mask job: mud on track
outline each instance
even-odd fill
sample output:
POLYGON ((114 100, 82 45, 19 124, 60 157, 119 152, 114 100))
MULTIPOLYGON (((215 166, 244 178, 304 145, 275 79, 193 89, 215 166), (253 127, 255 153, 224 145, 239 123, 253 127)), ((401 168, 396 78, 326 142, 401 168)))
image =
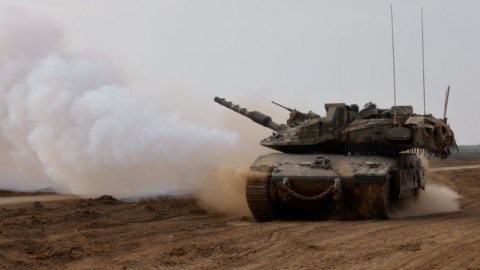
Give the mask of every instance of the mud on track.
MULTIPOLYGON (((233 218, 201 208, 193 198, 149 200, 136 203, 124 202, 107 197, 91 199, 0 205, 0 269, 210 269, 214 268, 253 269, 468 269, 480 269, 480 192, 479 169, 464 169, 466 170, 427 172, 427 185, 434 182, 449 186, 461 195, 461 211, 395 220, 328 221, 277 221, 266 223, 256 223, 250 218, 233 218)), ((476 162, 441 162, 441 166, 471 165, 476 162)), ((432 167, 439 166, 433 162, 432 167)))

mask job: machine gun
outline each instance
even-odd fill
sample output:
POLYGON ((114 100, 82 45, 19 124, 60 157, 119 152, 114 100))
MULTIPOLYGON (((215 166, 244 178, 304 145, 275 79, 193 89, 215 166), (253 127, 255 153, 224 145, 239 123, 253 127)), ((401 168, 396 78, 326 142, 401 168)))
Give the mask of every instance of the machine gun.
POLYGON ((301 122, 312 119, 321 117, 319 115, 311 111, 308 112, 308 114, 306 114, 296 110, 297 109, 292 109, 272 101, 272 103, 285 109, 289 111, 290 113, 290 117, 287 121, 287 125, 294 124, 296 123, 294 122, 301 122))

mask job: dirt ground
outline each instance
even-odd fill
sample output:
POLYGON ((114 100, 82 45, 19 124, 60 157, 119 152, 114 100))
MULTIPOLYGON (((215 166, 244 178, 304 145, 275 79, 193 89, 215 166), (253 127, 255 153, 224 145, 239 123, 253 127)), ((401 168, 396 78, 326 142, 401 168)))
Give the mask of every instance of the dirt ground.
MULTIPOLYGON (((265 223, 256 223, 251 217, 235 218, 206 209, 202 209, 193 198, 159 198, 137 202, 123 202, 108 196, 92 199, 77 199, 58 201, 0 205, 0 269, 233 269, 470 269, 480 269, 480 169, 457 170, 427 173, 427 185, 434 183, 446 185, 460 194, 461 211, 393 220, 323 221, 301 220, 281 220, 265 223)), ((431 162, 431 167, 454 166, 480 164, 480 161, 460 159, 448 162, 431 162)))
POLYGON ((29 192, 13 191, 0 189, 0 198, 9 197, 17 197, 36 196, 40 196, 53 195, 57 193, 51 192, 40 192, 42 191, 29 192))

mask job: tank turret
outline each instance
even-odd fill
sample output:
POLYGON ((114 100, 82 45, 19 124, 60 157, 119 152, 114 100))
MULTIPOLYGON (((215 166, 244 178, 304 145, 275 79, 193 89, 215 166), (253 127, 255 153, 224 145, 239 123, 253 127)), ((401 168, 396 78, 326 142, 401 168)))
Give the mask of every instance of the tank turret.
POLYGON ((392 107, 388 109, 381 109, 371 102, 367 103, 363 109, 359 111, 356 103, 349 106, 342 103, 325 104, 326 116, 321 117, 311 111, 307 114, 276 104, 290 111, 290 117, 287 121, 287 125, 279 124, 272 121, 271 117, 257 111, 249 111, 222 98, 215 97, 216 102, 245 116, 259 124, 278 132, 261 141, 261 145, 286 153, 318 153, 353 154, 357 153, 364 154, 392 154, 397 155, 403 152, 409 152, 433 154, 444 159, 450 154, 451 148, 457 148, 453 132, 445 122, 430 115, 418 115, 413 112, 413 107, 408 105, 392 107), (396 114, 397 123, 393 120, 396 114))

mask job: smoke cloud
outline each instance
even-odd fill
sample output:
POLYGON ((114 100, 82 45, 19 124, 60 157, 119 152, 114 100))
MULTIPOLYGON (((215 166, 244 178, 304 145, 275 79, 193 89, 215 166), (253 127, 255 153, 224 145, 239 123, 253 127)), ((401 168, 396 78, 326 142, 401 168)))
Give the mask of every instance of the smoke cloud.
MULTIPOLYGON (((224 169, 219 170, 221 164, 235 161, 238 154, 245 150, 238 144, 239 136, 236 131, 218 129, 183 121, 178 112, 165 111, 161 103, 150 97, 146 91, 138 91, 128 86, 124 81, 121 70, 105 58, 98 55, 81 54, 68 52, 63 45, 64 35, 61 28, 49 19, 22 9, 10 8, 0 10, 0 98, 0 188, 32 189, 53 186, 67 192, 88 196, 107 194, 119 197, 128 197, 175 193, 203 193, 207 199, 216 195, 203 192, 207 182, 226 174, 224 169)), ((227 174, 234 175, 233 185, 243 184, 242 173, 230 168, 227 174)), ((212 202, 228 198, 231 193, 239 193, 231 188, 216 187, 224 190, 223 195, 212 202)), ((237 209, 236 204, 221 210, 237 209)), ((163 104, 168 104, 169 100, 163 100, 163 104)))

